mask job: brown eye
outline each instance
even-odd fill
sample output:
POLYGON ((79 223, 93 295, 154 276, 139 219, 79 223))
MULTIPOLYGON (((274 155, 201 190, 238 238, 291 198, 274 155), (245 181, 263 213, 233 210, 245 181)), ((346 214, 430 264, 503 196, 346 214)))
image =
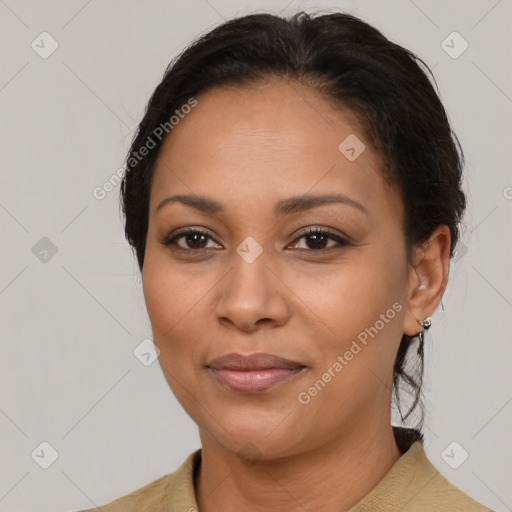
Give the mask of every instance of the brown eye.
POLYGON ((314 252, 329 250, 337 245, 342 246, 351 245, 348 241, 336 234, 328 230, 319 228, 309 228, 307 232, 299 237, 295 242, 296 245, 298 241, 305 239, 305 247, 297 247, 300 249, 310 250, 314 252), (336 242, 327 247, 327 245, 329 241, 336 242))
POLYGON ((207 236, 201 233, 191 233, 189 234, 182 235, 176 239, 183 238, 188 246, 188 248, 196 249, 200 249, 204 248, 206 244, 206 240, 207 236))
POLYGON ((180 249, 187 250, 202 250, 207 248, 208 239, 212 239, 207 232, 195 229, 189 229, 187 230, 171 234, 161 241, 162 245, 169 246, 173 245, 180 249), (183 243, 179 243, 177 242, 183 238, 183 243))

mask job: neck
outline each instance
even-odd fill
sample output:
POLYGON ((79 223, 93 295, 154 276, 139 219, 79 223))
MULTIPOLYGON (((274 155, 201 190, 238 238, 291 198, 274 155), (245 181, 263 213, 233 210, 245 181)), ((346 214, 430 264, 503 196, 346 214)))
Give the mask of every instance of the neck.
POLYGON ((374 427, 370 424, 366 429, 362 429, 315 449, 275 460, 256 461, 251 464, 243 461, 233 453, 222 448, 201 431, 202 451, 201 463, 195 478, 195 491, 198 508, 202 512, 247 510, 253 512, 274 511, 335 510, 342 512, 347 511, 363 498, 385 475, 402 455, 396 443, 391 425, 374 427))

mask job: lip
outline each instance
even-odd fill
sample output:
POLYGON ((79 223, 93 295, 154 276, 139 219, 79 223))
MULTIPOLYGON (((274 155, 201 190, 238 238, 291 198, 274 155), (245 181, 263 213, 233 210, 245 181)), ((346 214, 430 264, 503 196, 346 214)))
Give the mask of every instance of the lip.
POLYGON ((231 353, 217 358, 207 363, 207 367, 214 369, 240 370, 258 370, 274 368, 289 369, 296 369, 306 367, 303 364, 281 357, 266 353, 254 353, 246 356, 236 353, 231 353))
POLYGON ((290 380, 303 371, 307 366, 297 362, 270 354, 258 353, 245 356, 233 353, 212 360, 206 366, 210 372, 223 386, 233 391, 244 393, 260 393, 279 384, 290 380))

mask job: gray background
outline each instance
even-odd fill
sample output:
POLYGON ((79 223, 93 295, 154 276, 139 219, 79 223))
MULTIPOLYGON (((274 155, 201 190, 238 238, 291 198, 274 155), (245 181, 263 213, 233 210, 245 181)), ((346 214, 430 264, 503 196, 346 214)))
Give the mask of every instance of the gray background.
MULTIPOLYGON (((428 457, 451 482, 496 511, 512 510, 512 450, 509 434, 512 421, 511 351, 512 262, 511 223, 512 198, 511 153, 511 30, 512 4, 510 0, 448 1, 345 1, 317 2, 197 0, 179 1, 29 1, 0 0, 0 67, 1 151, 0 219, 2 251, 0 270, 0 318, 2 331, 0 369, 0 511, 48 512, 78 510, 106 503, 175 470, 191 451, 199 447, 197 428, 175 400, 156 362, 146 367, 132 352, 151 334, 135 260, 124 238, 118 206, 118 186, 99 201, 92 193, 119 169, 146 102, 171 58, 199 34, 230 17, 254 11, 291 12, 297 9, 337 8, 359 16, 383 30, 388 37, 418 53, 433 69, 448 113, 467 155, 466 189, 470 203, 463 236, 464 247, 452 266, 449 286, 427 336, 425 393, 427 409, 426 448, 428 457), (470 44, 457 59, 449 55, 441 44, 455 30, 470 44), (58 42, 58 49, 45 60, 31 46, 32 41, 48 50, 52 41, 38 36, 45 30, 58 42), (454 470, 442 452, 456 440, 452 461, 467 450, 469 458, 454 470), (40 442, 47 441, 59 456, 46 470, 40 466, 51 462, 52 449, 40 442)), ((461 39, 448 39, 452 54, 463 48, 461 39)))

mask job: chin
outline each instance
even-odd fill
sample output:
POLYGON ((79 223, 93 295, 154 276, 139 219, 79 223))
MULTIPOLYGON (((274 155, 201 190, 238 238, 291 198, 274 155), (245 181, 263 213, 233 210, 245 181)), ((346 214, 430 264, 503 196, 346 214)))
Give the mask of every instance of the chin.
POLYGON ((297 437, 297 429, 290 423, 285 425, 282 417, 278 420, 274 417, 271 422, 268 418, 252 418, 248 415, 245 419, 237 418, 230 420, 224 416, 225 420, 220 425, 214 425, 214 429, 208 429, 209 435, 214 441, 226 450, 236 454, 243 458, 265 459, 269 460, 279 458, 290 454, 294 452, 293 446, 300 446, 301 442, 297 437))

